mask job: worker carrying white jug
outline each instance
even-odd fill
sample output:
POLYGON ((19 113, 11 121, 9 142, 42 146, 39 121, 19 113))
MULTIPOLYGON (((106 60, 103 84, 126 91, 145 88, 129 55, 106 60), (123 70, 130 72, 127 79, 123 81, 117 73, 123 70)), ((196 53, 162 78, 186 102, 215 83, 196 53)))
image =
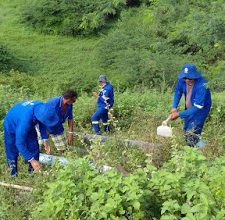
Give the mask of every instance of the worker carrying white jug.
POLYGON ((171 110, 171 120, 175 120, 179 117, 184 120, 184 127, 183 127, 185 134, 185 138, 188 146, 194 146, 198 143, 199 139, 199 135, 201 134, 205 121, 210 111, 211 105, 211 96, 209 88, 207 88, 207 83, 206 79, 202 77, 201 72, 198 71, 195 65, 191 64, 186 64, 182 67, 182 71, 178 75, 178 81, 175 87, 173 103, 173 106, 171 110), (178 105, 183 94, 185 98, 185 110, 178 112, 178 105))

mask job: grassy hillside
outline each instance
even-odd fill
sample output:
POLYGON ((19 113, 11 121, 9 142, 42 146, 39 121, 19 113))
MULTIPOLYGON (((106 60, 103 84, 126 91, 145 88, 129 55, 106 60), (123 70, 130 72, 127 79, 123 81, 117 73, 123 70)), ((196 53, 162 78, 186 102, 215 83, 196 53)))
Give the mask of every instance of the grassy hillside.
POLYGON ((98 43, 98 38, 74 38, 70 37, 50 36, 36 33, 21 23, 21 14, 20 7, 26 1, 4 1, 2 0, 0 10, 1 17, 0 28, 1 29, 0 36, 0 41, 8 46, 21 63, 25 65, 28 73, 44 79, 43 81, 47 80, 49 82, 43 82, 43 86, 49 85, 54 88, 58 82, 61 84, 65 83, 69 84, 69 87, 77 88, 79 90, 84 89, 82 90, 88 89, 88 85, 95 86, 97 76, 101 71, 96 64, 95 53, 96 44, 98 43))
MULTIPOLYGON (((0 0, 0 46, 3 45, 8 57, 14 60, 0 75, 0 181, 29 186, 35 189, 32 193, 28 193, 1 187, 0 200, 0 219, 43 219, 140 219, 170 220, 174 219, 213 220, 221 220, 225 218, 225 188, 224 184, 225 122, 225 92, 215 92, 224 89, 224 71, 223 36, 210 34, 215 30, 223 30, 221 15, 224 7, 221 0, 215 1, 213 7, 207 7, 208 1, 167 1, 163 0, 155 1, 143 0, 140 7, 125 8, 109 26, 112 27, 97 35, 78 36, 48 35, 34 29, 22 22, 22 9, 32 0, 0 0), (50 97, 60 95, 63 90, 71 88, 78 90, 80 96, 74 106, 75 130, 79 132, 93 133, 90 118, 95 110, 96 99, 91 96, 91 91, 97 89, 97 76, 104 71, 115 87, 115 101, 111 140, 102 145, 97 141, 91 145, 74 136, 74 144, 62 155, 74 162, 68 166, 62 167, 57 163, 52 166, 43 166, 43 172, 29 175, 23 159, 19 158, 19 175, 16 179, 9 177, 5 161, 3 142, 3 118, 10 107, 16 102, 27 99, 45 100, 50 97), (183 122, 179 119, 170 123, 174 136, 168 139, 156 136, 156 129, 168 115, 171 107, 173 86, 176 80, 176 76, 184 62, 195 62, 210 81, 212 88, 213 106, 202 135, 206 142, 205 149, 186 148, 182 130, 183 122), (208 10, 218 23, 208 33, 206 26, 202 25, 198 35, 185 31, 192 23, 192 11, 196 15, 197 11, 201 12, 200 21, 208 10), (159 147, 142 150, 136 146, 130 147, 123 143, 121 139, 133 139, 156 143, 159 147), (126 177, 114 170, 102 173, 92 167, 86 160, 93 161, 99 166, 104 164, 125 169, 130 174, 126 177), (213 36, 212 44, 201 42, 200 37, 206 31, 206 38, 213 36), (189 14, 182 16, 189 4, 193 6, 189 14), (219 5, 221 10, 211 13, 219 5)), ((52 154, 59 154, 53 147, 52 154)), ((198 26, 197 18, 193 24, 198 26)), ((179 109, 183 109, 183 100, 179 109)), ((209 25, 215 23, 205 22, 209 25)), ((136 1, 126 1, 131 3, 136 1)))

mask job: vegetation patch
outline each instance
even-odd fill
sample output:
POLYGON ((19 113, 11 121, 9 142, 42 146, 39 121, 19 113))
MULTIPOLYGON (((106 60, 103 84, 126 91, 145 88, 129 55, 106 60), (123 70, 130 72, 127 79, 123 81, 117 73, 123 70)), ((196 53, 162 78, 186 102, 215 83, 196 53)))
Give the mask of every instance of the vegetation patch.
POLYGON ((29 24, 35 28, 45 33, 56 34, 70 35, 91 34, 97 33, 101 30, 107 26, 110 21, 117 17, 121 10, 126 4, 126 1, 122 0, 117 0, 113 1, 109 0, 98 0, 94 1, 88 0, 71 0, 69 1, 65 0, 61 1, 49 0, 42 0, 40 1, 28 1, 25 11, 23 13, 23 19, 29 24))
POLYGON ((0 43, 0 72, 7 72, 12 69, 19 70, 24 70, 25 68, 22 63, 13 53, 6 45, 0 43))
POLYGON ((149 6, 143 6, 139 8, 133 8, 122 12, 120 21, 117 24, 117 28, 115 28, 102 39, 99 43, 99 63, 101 67, 109 72, 115 73, 113 79, 125 87, 132 87, 138 84, 150 87, 158 87, 165 78, 169 87, 176 80, 176 76, 179 71, 177 67, 181 67, 186 63, 195 63, 210 80, 216 79, 216 82, 212 82, 215 88, 222 88, 223 83, 217 79, 223 78, 224 72, 224 61, 225 39, 224 35, 225 27, 225 20, 224 16, 225 6, 222 0, 212 2, 200 1, 185 1, 181 4, 177 1, 158 0, 149 6), (120 72, 120 78, 116 73, 120 72))

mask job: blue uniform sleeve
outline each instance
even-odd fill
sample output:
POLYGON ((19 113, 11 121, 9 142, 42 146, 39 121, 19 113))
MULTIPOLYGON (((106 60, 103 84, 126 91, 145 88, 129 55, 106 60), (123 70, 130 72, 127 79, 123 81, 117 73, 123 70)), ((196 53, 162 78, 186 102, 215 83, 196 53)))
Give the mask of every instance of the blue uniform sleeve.
POLYGON ((178 80, 177 84, 176 84, 174 92, 173 105, 172 107, 175 108, 179 107, 178 106, 183 93, 182 82, 181 80, 178 80))
POLYGON ((104 93, 104 97, 108 98, 107 99, 107 103, 108 103, 110 108, 113 106, 114 102, 114 93, 113 88, 110 84, 105 90, 104 93))
POLYGON ((105 90, 101 90, 98 97, 98 102, 107 104, 108 103, 106 99, 105 99, 107 96, 105 94, 107 90, 103 89, 105 90))
POLYGON ((27 135, 29 131, 29 127, 25 124, 27 123, 21 123, 21 124, 17 126, 16 133, 16 146, 18 150, 24 158, 25 160, 29 160, 36 155, 33 154, 35 153, 30 152, 27 147, 27 135))
POLYGON ((41 136, 42 140, 44 140, 48 139, 47 130, 45 125, 43 125, 40 121, 39 123, 39 129, 41 136))
POLYGON ((179 116, 182 118, 188 117, 195 114, 203 108, 204 108, 205 98, 206 100, 207 94, 207 90, 206 85, 207 84, 203 83, 197 88, 197 91, 194 102, 191 108, 189 108, 186 110, 179 113, 179 116))

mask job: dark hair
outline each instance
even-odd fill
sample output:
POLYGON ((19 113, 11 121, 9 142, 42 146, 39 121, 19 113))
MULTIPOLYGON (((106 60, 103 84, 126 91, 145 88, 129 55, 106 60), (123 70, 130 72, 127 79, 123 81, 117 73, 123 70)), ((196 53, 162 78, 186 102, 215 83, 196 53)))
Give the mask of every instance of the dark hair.
POLYGON ((63 98, 68 99, 76 98, 74 99, 76 99, 78 95, 76 91, 72 90, 66 90, 63 94, 63 98))

